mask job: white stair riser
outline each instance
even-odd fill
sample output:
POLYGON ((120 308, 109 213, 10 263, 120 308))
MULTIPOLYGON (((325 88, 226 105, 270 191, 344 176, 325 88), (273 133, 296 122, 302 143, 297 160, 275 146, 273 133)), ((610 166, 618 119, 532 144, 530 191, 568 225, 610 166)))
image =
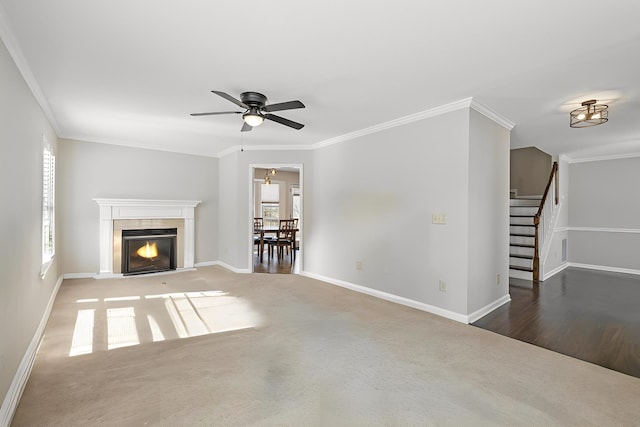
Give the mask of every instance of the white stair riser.
POLYGON ((534 235, 535 231, 535 228, 533 227, 519 226, 515 226, 511 225, 510 228, 510 234, 521 234, 534 235))
POLYGON ((513 215, 534 215, 538 212, 538 207, 516 206, 512 206, 510 209, 510 214, 513 215))
POLYGON ((530 237, 512 236, 510 236, 510 243, 513 244, 522 244, 529 245, 533 246, 534 242, 534 238, 530 237))
POLYGON ((517 225, 521 224, 528 225, 534 225, 533 218, 529 217, 511 217, 509 222, 513 225, 517 225))
POLYGON ((509 265, 514 266, 519 266, 523 267, 532 268, 533 263, 531 259, 527 259, 511 257, 509 259, 509 265))
POLYGON ((533 206, 538 207, 540 204, 541 200, 539 199, 510 199, 510 206, 533 206))
POLYGON ((519 255, 524 255, 533 256, 534 254, 534 250, 533 248, 519 247, 515 246, 511 246, 510 249, 510 254, 519 255))
POLYGON ((519 270, 511 270, 510 268, 509 272, 509 276, 513 278, 516 278, 526 280, 533 280, 533 273, 519 270))

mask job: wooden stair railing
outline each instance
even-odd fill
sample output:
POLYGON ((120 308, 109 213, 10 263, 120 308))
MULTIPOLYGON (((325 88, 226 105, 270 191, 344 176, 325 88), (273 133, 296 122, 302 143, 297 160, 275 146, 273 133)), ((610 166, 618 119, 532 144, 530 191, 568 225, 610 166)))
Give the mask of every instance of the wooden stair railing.
POLYGON ((540 274, 539 257, 539 228, 540 220, 551 186, 551 184, 555 182, 554 187, 554 204, 557 205, 559 201, 559 196, 558 192, 559 188, 558 177, 558 163, 554 162, 546 187, 541 200, 539 208, 533 219, 534 225, 534 245, 533 272, 533 281, 539 281, 540 274))

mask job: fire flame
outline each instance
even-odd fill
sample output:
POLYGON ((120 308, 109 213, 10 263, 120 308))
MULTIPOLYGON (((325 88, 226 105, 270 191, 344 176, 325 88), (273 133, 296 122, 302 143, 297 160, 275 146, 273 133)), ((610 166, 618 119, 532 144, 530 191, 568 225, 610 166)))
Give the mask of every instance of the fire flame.
POLYGON ((141 257, 146 258, 154 258, 158 256, 158 252, 157 247, 155 242, 151 244, 147 241, 146 244, 138 249, 136 253, 141 257))

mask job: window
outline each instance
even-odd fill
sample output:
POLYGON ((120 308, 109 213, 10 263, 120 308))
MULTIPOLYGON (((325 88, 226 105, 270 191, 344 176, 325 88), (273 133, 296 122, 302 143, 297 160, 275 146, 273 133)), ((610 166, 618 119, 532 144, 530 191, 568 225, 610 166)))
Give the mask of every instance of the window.
POLYGON ((279 192, 280 194, 279 184, 272 183, 270 184, 261 184, 261 215, 263 218, 263 223, 265 227, 275 226, 275 227, 279 226, 280 213, 279 212, 279 192))
POLYGON ((291 205, 292 209, 291 213, 291 217, 299 219, 300 217, 301 206, 300 204, 301 200, 300 193, 300 188, 297 186, 291 186, 291 205))
POLYGON ((42 212, 42 260, 41 277, 44 277, 52 261, 55 254, 55 211, 54 207, 55 201, 55 157, 49 145, 46 142, 43 151, 43 161, 42 212))

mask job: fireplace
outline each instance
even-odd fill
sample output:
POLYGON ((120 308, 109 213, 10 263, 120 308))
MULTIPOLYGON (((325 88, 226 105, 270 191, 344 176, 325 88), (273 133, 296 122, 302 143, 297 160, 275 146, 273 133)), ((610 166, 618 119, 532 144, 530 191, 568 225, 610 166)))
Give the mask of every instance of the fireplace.
POLYGON ((177 228, 152 228, 150 229, 130 229, 122 230, 122 271, 123 275, 130 275, 152 273, 172 270, 176 270, 176 246, 177 228))
POLYGON ((176 247, 176 270, 189 269, 194 268, 195 243, 195 221, 194 208, 201 202, 196 200, 154 200, 132 199, 94 199, 99 206, 100 240, 100 272, 94 277, 101 278, 117 277, 123 273, 122 262, 122 230, 147 229, 177 228, 176 247))

